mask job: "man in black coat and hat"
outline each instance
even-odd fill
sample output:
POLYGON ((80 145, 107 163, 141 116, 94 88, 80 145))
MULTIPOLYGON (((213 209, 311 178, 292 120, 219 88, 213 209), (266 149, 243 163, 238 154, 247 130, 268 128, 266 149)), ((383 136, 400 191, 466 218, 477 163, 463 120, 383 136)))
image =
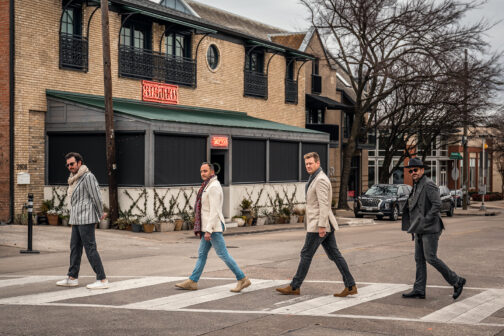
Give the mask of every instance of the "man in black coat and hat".
POLYGON ((454 287, 453 299, 457 299, 461 294, 467 279, 459 276, 454 272, 441 260, 437 256, 438 241, 444 226, 440 214, 441 200, 438 186, 430 179, 424 175, 424 166, 422 161, 418 158, 411 158, 406 167, 411 175, 414 183, 413 188, 408 200, 404 206, 402 220, 402 230, 412 234, 415 241, 416 278, 412 292, 402 294, 402 298, 416 298, 425 299, 427 274, 426 263, 428 263, 438 270, 447 282, 454 287))

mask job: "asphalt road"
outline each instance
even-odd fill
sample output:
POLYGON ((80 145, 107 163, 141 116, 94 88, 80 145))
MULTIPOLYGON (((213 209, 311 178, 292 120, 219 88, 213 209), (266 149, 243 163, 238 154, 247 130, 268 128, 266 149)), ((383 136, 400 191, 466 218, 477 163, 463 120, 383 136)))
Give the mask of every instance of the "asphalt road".
POLYGON ((359 294, 355 297, 335 298, 331 295, 343 288, 341 277, 334 264, 328 260, 321 248, 315 257, 300 296, 281 296, 273 288, 288 283, 295 272, 304 240, 304 231, 298 230, 227 236, 226 241, 230 252, 247 275, 252 279, 253 285, 239 294, 230 293, 229 289, 234 287, 233 275, 212 251, 197 292, 178 291, 172 285, 190 274, 196 260, 198 242, 189 232, 148 234, 97 230, 98 247, 112 288, 93 292, 84 288, 95 279, 87 260, 83 258, 79 288, 58 288, 53 283, 65 275, 68 266, 70 229, 65 227, 35 227, 34 249, 41 249, 40 255, 20 255, 19 251, 25 243, 26 228, 19 226, 0 226, 0 335, 294 335, 504 335, 504 221, 502 215, 494 217, 464 217, 444 218, 447 229, 441 236, 438 256, 468 281, 461 297, 455 303, 451 297, 453 290, 435 269, 428 265, 428 287, 426 300, 404 300, 400 295, 411 288, 415 270, 413 243, 408 235, 400 231, 400 222, 378 221, 376 225, 343 228, 337 232, 337 241, 358 284, 359 294))

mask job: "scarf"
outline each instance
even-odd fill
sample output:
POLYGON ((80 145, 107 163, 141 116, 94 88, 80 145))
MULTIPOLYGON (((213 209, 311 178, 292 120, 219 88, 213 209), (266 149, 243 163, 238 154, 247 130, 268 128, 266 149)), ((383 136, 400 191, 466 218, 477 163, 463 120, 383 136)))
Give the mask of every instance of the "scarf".
POLYGON ((305 186, 305 194, 307 194, 308 189, 310 185, 316 177, 322 170, 322 169, 320 166, 314 173, 310 175, 308 180, 305 186))
POLYGON ((86 173, 90 171, 89 170, 86 165, 81 165, 81 166, 76 174, 71 173, 68 179, 68 182, 69 186, 67 191, 68 199, 71 200, 72 194, 75 189, 77 185, 78 180, 86 173))
POLYGON ((203 182, 197 194, 196 200, 194 208, 195 213, 195 217, 194 228, 193 228, 195 235, 197 235, 201 233, 201 213, 202 199, 202 195, 204 190, 207 186, 216 176, 212 174, 207 180, 203 181, 203 182))

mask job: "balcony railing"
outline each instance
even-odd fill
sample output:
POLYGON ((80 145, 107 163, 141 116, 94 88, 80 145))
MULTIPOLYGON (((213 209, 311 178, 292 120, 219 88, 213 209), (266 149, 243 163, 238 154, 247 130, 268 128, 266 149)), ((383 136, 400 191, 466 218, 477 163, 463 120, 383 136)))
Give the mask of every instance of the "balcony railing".
POLYGON ((87 38, 77 35, 62 33, 60 33, 60 59, 60 68, 64 68, 88 71, 88 42, 87 38))
POLYGON ((336 148, 339 144, 339 125, 333 124, 307 124, 304 126, 308 129, 310 129, 322 132, 329 133, 330 135, 330 147, 336 148))
POLYGON ((285 102, 288 103, 293 103, 297 104, 298 100, 298 85, 297 81, 289 79, 285 79, 285 102))
POLYGON ((268 76, 262 73, 259 73, 255 71, 244 70, 244 95, 265 98, 267 98, 268 94, 268 76))
POLYGON ((128 46, 120 46, 119 53, 119 76, 143 79, 152 79, 168 83, 177 84, 187 86, 195 86, 196 80, 196 63, 193 59, 182 57, 177 57, 163 53, 143 49, 135 48, 128 46))
POLYGON ((320 94, 322 91, 322 78, 321 76, 316 74, 312 74, 312 90, 311 90, 313 94, 320 94))

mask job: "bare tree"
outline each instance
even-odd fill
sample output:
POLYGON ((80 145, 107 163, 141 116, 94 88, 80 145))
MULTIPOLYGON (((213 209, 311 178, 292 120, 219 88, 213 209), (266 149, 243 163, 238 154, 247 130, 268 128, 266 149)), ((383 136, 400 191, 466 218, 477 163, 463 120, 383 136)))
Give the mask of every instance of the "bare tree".
POLYGON ((311 12, 312 23, 327 40, 329 46, 334 46, 334 50, 329 55, 352 76, 351 84, 356 96, 354 110, 354 119, 347 145, 343 151, 342 175, 339 196, 338 208, 348 208, 347 199, 347 189, 350 173, 351 160, 356 151, 358 139, 366 135, 373 125, 365 120, 384 120, 391 117, 383 114, 378 119, 379 103, 392 94, 406 83, 422 79, 416 70, 413 60, 418 57, 428 58, 436 62, 441 55, 465 48, 476 49, 485 45, 480 34, 488 28, 486 24, 481 22, 465 27, 460 24, 461 16, 477 6, 477 2, 462 3, 456 0, 435 1, 431 0, 300 0, 311 12), (405 68, 413 71, 398 71, 405 68))

